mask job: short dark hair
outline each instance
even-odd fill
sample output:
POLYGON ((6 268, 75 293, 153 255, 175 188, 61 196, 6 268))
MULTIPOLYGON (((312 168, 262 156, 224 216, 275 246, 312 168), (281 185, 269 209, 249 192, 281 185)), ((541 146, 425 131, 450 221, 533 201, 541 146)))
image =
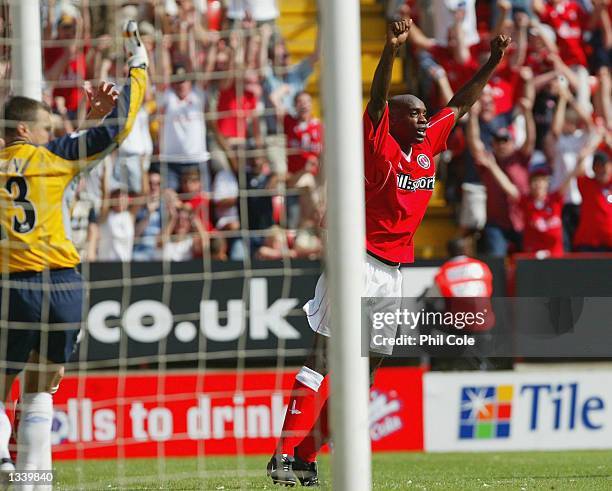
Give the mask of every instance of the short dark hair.
POLYGON ((305 90, 300 90, 302 91, 297 92, 294 97, 294 104, 296 104, 299 97, 303 95, 307 95, 310 96, 310 94, 309 92, 305 90))
POLYGON ((448 241, 447 246, 447 250, 450 257, 454 257, 463 255, 467 255, 467 244, 465 239, 461 237, 455 238, 448 241))
POLYGON ((13 136, 16 132, 16 126, 18 122, 36 122, 38 110, 43 110, 50 113, 52 109, 46 104, 37 100, 22 96, 13 96, 5 102, 3 119, 4 135, 13 136))
POLYGON ((599 151, 594 154, 593 159, 593 165, 597 165, 599 164, 604 165, 612 160, 610 156, 606 152, 600 151, 599 151))

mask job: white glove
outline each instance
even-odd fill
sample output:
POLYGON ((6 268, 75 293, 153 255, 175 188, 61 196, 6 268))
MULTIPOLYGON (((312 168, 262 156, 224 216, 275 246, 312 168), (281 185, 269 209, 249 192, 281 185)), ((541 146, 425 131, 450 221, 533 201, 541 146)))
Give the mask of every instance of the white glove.
POLYGON ((148 57, 147 52, 140 38, 137 22, 130 19, 125 25, 124 30, 124 46, 128 57, 127 62, 130 68, 135 67, 148 68, 148 57))

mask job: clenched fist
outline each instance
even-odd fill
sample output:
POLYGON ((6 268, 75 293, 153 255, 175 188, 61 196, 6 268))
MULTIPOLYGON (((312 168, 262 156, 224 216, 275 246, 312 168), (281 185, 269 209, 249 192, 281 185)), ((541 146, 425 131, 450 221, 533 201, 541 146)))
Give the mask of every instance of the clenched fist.
POLYGON ((393 22, 388 23, 387 28, 387 43, 393 47, 396 48, 400 46, 405 43, 408 37, 409 31, 412 25, 412 19, 408 18, 409 19, 403 19, 399 21, 393 22))
POLYGON ((495 38, 491 40, 491 57, 497 60, 502 60, 503 56, 511 41, 511 37, 503 34, 499 34, 495 38))

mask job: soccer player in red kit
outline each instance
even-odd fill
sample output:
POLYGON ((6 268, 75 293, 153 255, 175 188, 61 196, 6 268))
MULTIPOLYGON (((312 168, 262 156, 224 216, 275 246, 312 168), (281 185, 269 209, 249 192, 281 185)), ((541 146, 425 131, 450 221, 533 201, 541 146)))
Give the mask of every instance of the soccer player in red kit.
MULTIPOLYGON (((443 110, 429 119, 424 103, 415 96, 407 94, 388 98, 393 64, 400 47, 408 38, 412 20, 403 20, 388 24, 386 43, 372 82, 369 102, 363 120, 364 133, 366 224, 366 249, 362 296, 377 299, 371 311, 378 311, 399 308, 398 298, 401 294, 400 263, 413 262, 413 237, 423 217, 434 187, 435 177, 434 157, 446 148, 446 140, 456 121, 463 116, 480 96, 485 85, 502 59, 511 39, 502 35, 492 40, 490 58, 455 95, 443 110)), ((309 324, 315 333, 315 341, 311 355, 297 374, 279 442, 267 470, 273 482, 293 486, 299 481, 303 486, 318 485, 316 455, 328 437, 327 416, 327 385, 326 338, 330 336, 329 309, 326 281, 324 272, 317 282, 314 298, 304 306, 309 324)), ((384 355, 390 354, 390 346, 376 346, 372 339, 370 347, 376 358, 371 360, 371 367, 376 369, 384 355)), ((376 334, 387 338, 395 336, 396 325, 392 332, 378 330, 376 334)), ((360 327, 355 325, 355 335, 360 335, 360 327)))

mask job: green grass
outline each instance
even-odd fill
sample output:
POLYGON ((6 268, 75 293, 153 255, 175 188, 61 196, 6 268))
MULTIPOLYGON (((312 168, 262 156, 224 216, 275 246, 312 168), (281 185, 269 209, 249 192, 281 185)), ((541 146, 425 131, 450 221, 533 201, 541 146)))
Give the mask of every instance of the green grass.
MULTIPOLYGON (((373 455, 373 487, 377 490, 443 490, 476 490, 481 489, 526 490, 538 489, 555 490, 612 490, 612 451, 570 451, 564 452, 459 453, 436 454, 412 453, 378 453, 373 455)), ((133 459, 123 461, 123 478, 119 477, 121 462, 114 460, 66 461, 55 463, 55 490, 93 489, 98 490, 215 490, 248 489, 286 489, 272 484, 265 474, 267 458, 258 456, 241 458, 229 457, 208 457, 199 461, 193 458, 133 459)), ((331 489, 330 460, 326 454, 320 458, 321 489, 331 489)))

